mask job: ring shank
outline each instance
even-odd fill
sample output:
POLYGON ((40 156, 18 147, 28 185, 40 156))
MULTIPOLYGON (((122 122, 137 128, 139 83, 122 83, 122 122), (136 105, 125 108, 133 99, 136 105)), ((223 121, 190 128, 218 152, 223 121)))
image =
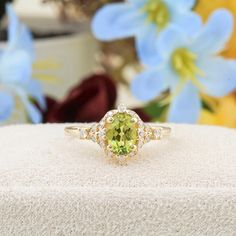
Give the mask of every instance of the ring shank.
POLYGON ((169 127, 159 126, 162 130, 162 136, 165 137, 169 137, 171 134, 171 128, 169 127))
POLYGON ((89 125, 85 125, 71 126, 65 127, 65 129, 64 130, 67 135, 80 139, 88 139, 89 130, 90 130, 92 125, 90 123, 89 125))

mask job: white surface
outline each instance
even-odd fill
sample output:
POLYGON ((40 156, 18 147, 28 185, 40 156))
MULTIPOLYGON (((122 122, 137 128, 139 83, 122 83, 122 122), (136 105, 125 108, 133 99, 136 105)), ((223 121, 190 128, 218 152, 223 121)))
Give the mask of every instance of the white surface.
POLYGON ((110 235, 199 235, 213 235, 232 236, 236 234, 236 131, 224 128, 184 125, 173 125, 173 134, 171 139, 147 144, 140 152, 139 158, 130 162, 128 166, 118 166, 114 164, 109 164, 104 158, 103 151, 94 143, 87 141, 72 140, 64 136, 63 125, 40 125, 38 126, 16 126, 0 128, 0 226, 0 235, 110 235))

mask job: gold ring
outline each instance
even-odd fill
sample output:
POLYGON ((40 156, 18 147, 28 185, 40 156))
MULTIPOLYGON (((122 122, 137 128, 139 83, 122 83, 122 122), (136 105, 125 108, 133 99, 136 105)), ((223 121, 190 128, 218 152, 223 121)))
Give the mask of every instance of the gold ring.
POLYGON ((135 156, 140 148, 145 144, 152 140, 161 140, 162 138, 169 137, 171 132, 171 128, 152 124, 148 123, 144 123, 140 118, 134 111, 126 109, 125 105, 120 105, 118 109, 109 111, 102 119, 99 123, 93 123, 76 126, 70 126, 65 128, 65 133, 76 138, 84 140, 91 140, 94 142, 99 144, 101 148, 105 151, 107 158, 115 160, 119 162, 124 162, 135 156))

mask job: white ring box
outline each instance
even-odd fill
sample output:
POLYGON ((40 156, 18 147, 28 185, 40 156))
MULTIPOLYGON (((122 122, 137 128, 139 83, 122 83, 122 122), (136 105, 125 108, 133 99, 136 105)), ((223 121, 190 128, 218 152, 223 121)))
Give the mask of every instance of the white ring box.
POLYGON ((120 166, 108 162, 104 157, 103 149, 91 141, 70 139, 64 135, 64 125, 21 125, 0 128, 0 235, 47 235, 110 235, 202 235, 236 235, 236 130, 217 127, 190 125, 172 125, 172 135, 169 140, 155 141, 149 143, 140 150, 138 158, 130 161, 127 166, 120 166))

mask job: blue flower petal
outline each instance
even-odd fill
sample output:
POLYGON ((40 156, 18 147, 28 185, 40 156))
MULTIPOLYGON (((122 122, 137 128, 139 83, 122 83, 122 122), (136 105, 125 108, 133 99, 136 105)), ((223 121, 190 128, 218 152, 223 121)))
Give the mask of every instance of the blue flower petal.
POLYGON ((157 54, 160 55, 161 58, 165 59, 165 61, 169 63, 169 60, 172 54, 175 50, 175 49, 185 47, 189 44, 188 38, 181 30, 176 28, 177 27, 170 27, 164 31, 160 36, 158 41, 157 42, 157 54))
POLYGON ((17 93, 23 104, 26 109, 28 115, 31 121, 36 124, 42 122, 42 115, 38 108, 33 104, 30 101, 27 94, 26 94, 24 90, 18 88, 17 93))
POLYGON ((35 58, 35 51, 33 42, 33 38, 31 33, 27 27, 28 26, 22 25, 20 35, 19 35, 17 47, 24 50, 30 55, 32 60, 35 58))
POLYGON ((34 98, 42 109, 45 110, 46 108, 46 102, 44 97, 43 94, 42 88, 39 82, 35 80, 31 79, 33 80, 30 80, 26 88, 26 91, 30 97, 31 95, 33 99, 34 98))
POLYGON ((11 95, 5 92, 0 92, 0 122, 7 120, 11 115, 14 107, 14 101, 12 97, 13 96, 9 96, 11 95))
POLYGON ((210 16, 208 21, 204 27, 202 31, 196 39, 192 46, 192 49, 194 52, 201 53, 204 55, 209 54, 216 54, 220 52, 224 49, 227 42, 230 38, 231 35, 233 31, 234 21, 232 16, 230 12, 226 10, 222 9, 216 11, 210 16))
POLYGON ((19 32, 19 23, 20 25, 18 18, 15 13, 13 9, 11 4, 7 3, 9 4, 6 4, 6 10, 8 18, 8 42, 11 48, 12 47, 15 45, 18 32, 19 32))
POLYGON ((34 52, 33 39, 31 34, 29 30, 25 25, 21 24, 13 9, 11 4, 7 4, 6 7, 8 17, 9 21, 8 26, 8 44, 10 49, 19 49, 26 50, 33 59, 35 57, 34 52))
POLYGON ((164 91, 168 88, 167 82, 165 78, 157 69, 152 69, 154 70, 149 70, 144 72, 140 74, 132 81, 131 88, 132 93, 139 99, 145 101, 151 100, 152 99, 158 96, 164 91))
POLYGON ((98 39, 103 40, 111 40, 134 36, 137 31, 141 26, 144 22, 144 14, 133 7, 132 4, 126 3, 114 3, 106 5, 99 10, 97 12, 92 22, 92 30, 94 34, 98 39))
POLYGON ((180 30, 188 36, 192 38, 194 38, 200 31, 202 27, 202 20, 200 16, 192 12, 188 12, 184 13, 178 12, 179 13, 175 13, 175 16, 173 20, 173 24, 180 30))
POLYGON ((198 119, 200 114, 201 104, 200 98, 197 90, 195 86, 188 82, 184 87, 180 93, 175 97, 170 106, 169 114, 168 119, 169 122, 180 123, 196 123, 198 119))
POLYGON ((164 0, 164 2, 165 2, 169 5, 175 8, 177 8, 182 11, 191 10, 194 6, 196 2, 196 0, 164 0))
POLYGON ((157 66, 162 62, 162 59, 161 59, 159 54, 158 54, 156 42, 157 38, 157 30, 155 26, 150 24, 150 26, 142 29, 139 32, 136 39, 136 47, 138 56, 140 60, 143 64, 157 66))
POLYGON ((127 0, 128 2, 139 8, 140 8, 146 4, 147 2, 147 0, 127 0))
POLYGON ((200 60, 199 59, 198 66, 205 74, 204 78, 199 78, 199 80, 203 86, 204 87, 204 91, 203 92, 211 96, 220 97, 224 96, 228 94, 236 89, 236 61, 234 60, 228 60, 220 57, 217 57, 213 58, 204 58, 200 60))
POLYGON ((3 53, 1 58, 0 61, 0 80, 4 83, 9 84, 15 86, 21 86, 25 84, 30 80, 32 71, 32 67, 31 69, 32 63, 30 57, 25 51, 19 50, 7 50, 7 51, 3 53))
POLYGON ((39 111, 37 107, 29 102, 28 101, 25 105, 26 109, 30 119, 33 122, 31 123, 37 124, 42 122, 42 115, 40 111, 39 111))

